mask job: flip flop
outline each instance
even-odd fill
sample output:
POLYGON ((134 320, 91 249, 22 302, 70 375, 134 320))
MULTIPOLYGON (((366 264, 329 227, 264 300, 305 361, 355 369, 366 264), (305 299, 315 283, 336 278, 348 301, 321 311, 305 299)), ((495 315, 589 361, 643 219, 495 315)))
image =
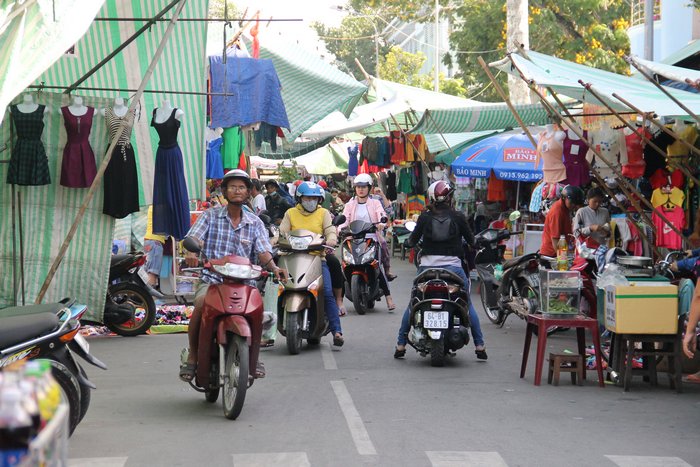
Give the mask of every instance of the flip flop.
POLYGON ((196 368, 196 364, 187 363, 180 366, 179 376, 182 381, 190 383, 194 379, 195 375, 196 368))
POLYGON ((274 346, 275 341, 276 340, 272 339, 261 340, 261 347, 265 348, 274 346))
POLYGON ((387 280, 390 282, 397 278, 398 276, 394 274, 387 274, 387 280))
POLYGON ((687 383, 700 384, 700 373, 690 374, 684 378, 683 377, 683 382, 687 383))
POLYGON ((255 377, 256 379, 260 379, 265 378, 266 374, 264 364, 260 361, 258 361, 256 367, 255 373, 255 377))
POLYGON ((342 347, 344 343, 344 339, 342 335, 343 334, 337 333, 333 335, 333 345, 338 347, 342 347))

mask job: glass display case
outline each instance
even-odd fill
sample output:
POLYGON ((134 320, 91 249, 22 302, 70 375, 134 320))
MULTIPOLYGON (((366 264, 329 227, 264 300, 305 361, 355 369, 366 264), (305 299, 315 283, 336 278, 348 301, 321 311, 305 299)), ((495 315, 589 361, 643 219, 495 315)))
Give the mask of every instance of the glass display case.
POLYGON ((580 313, 580 300, 581 280, 579 271, 564 271, 542 270, 540 273, 540 284, 541 306, 542 312, 546 317, 561 318, 571 317, 580 313))

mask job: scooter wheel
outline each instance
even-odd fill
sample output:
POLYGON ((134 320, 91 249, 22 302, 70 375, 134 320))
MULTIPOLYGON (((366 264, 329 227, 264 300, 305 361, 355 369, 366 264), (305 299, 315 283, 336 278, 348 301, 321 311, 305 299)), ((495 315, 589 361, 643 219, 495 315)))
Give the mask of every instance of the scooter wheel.
POLYGON ((119 335, 126 336, 134 336, 146 333, 154 323, 156 315, 156 306, 153 298, 147 290, 137 284, 127 282, 123 282, 109 287, 109 293, 112 297, 113 301, 118 304, 129 304, 135 308, 135 316, 126 322, 121 324, 109 323, 104 323, 111 331, 119 335))
POLYGON ((65 399, 68 403, 69 407, 69 435, 72 435, 81 418, 81 403, 80 386, 76 376, 72 374, 70 370, 62 363, 55 360, 51 359, 51 374, 58 384, 65 399))

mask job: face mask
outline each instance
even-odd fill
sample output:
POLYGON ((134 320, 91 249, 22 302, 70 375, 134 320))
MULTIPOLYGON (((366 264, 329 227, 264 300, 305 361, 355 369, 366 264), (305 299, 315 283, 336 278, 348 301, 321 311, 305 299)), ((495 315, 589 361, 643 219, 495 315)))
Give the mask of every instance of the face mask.
POLYGON ((303 201, 301 203, 304 210, 311 213, 315 211, 318 205, 318 200, 313 199, 315 200, 311 200, 303 201))

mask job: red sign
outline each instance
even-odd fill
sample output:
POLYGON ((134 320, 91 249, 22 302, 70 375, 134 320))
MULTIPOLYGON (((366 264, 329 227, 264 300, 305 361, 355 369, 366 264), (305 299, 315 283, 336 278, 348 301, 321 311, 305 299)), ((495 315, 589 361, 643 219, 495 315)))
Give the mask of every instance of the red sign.
POLYGON ((503 150, 503 162, 537 162, 537 154, 535 150, 528 148, 507 148, 503 150))

